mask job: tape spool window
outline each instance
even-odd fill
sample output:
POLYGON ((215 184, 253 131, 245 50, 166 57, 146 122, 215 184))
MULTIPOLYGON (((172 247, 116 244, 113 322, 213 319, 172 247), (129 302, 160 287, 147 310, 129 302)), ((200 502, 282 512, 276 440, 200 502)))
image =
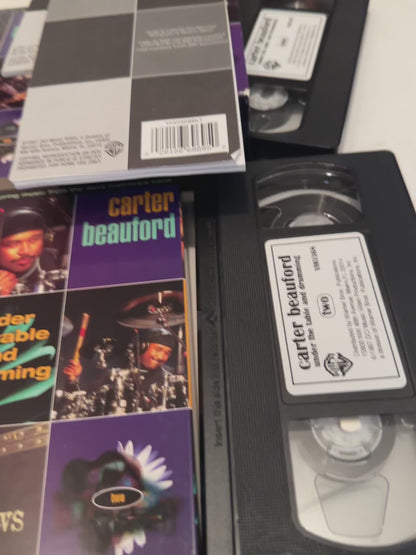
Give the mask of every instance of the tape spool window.
POLYGON ((260 133, 269 134, 293 132, 300 128, 305 110, 306 104, 306 95, 303 91, 289 90, 280 86, 259 81, 255 81, 250 88, 250 98, 249 102, 250 108, 249 123, 250 131, 254 133, 260 133))
POLYGON ((307 105, 309 83, 313 76, 321 47, 328 18, 333 8, 333 0, 276 0, 262 5, 252 29, 245 51, 247 71, 250 78, 249 123, 250 132, 269 135, 293 132, 300 128, 307 105))
POLYGON ((308 534, 325 540, 339 546, 365 550, 373 548, 385 548, 416 540, 413 515, 416 508, 416 484, 413 478, 416 453, 415 414, 402 415, 366 415, 343 417, 328 417, 309 420, 291 420, 288 429, 288 439, 291 462, 293 497, 297 519, 301 529, 308 534))
POLYGON ((362 210, 354 178, 347 169, 332 164, 308 163, 283 166, 256 179, 257 202, 260 213, 261 225, 263 229, 277 229, 325 226, 336 226, 356 222, 362 218, 362 210))

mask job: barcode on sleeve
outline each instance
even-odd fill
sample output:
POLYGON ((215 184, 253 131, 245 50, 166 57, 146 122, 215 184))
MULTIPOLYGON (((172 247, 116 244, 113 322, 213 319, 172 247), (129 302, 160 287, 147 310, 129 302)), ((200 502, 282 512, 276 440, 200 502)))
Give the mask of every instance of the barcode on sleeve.
POLYGON ((146 121, 141 123, 141 159, 147 159, 170 158, 228 152, 229 148, 226 115, 222 114, 186 118, 146 121))

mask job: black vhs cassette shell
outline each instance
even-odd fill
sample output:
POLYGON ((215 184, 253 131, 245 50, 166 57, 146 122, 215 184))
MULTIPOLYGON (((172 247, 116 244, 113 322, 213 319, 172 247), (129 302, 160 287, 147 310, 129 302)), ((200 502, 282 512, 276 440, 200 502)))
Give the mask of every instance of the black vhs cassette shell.
POLYGON ((258 0, 241 2, 240 9, 245 48, 246 63, 250 86, 249 146, 247 155, 249 160, 278 156, 321 153, 335 151, 340 141, 354 76, 367 14, 368 0, 258 0), (281 59, 290 56, 292 71, 284 72, 285 64, 281 59), (302 75, 301 67, 308 67, 311 71, 302 75), (249 63, 253 57, 259 61, 254 64, 249 63), (268 23, 275 31, 266 29, 268 23), (320 23, 315 19, 320 17, 324 20, 320 23))
POLYGON ((206 550, 208 554, 277 555, 332 555, 344 553, 413 554, 416 549, 415 505, 416 423, 416 341, 416 298, 414 287, 416 272, 416 222, 413 208, 393 155, 387 151, 346 155, 330 155, 249 163, 246 176, 226 176, 213 183, 211 178, 196 191, 198 261, 200 355, 206 550), (325 342, 338 317, 348 322, 343 347, 312 352, 315 339, 309 318, 314 322, 314 331, 325 342), (326 264, 326 258, 332 263, 328 279, 317 280, 317 296, 312 273, 326 264), (339 291, 347 291, 348 303, 329 290, 332 279, 339 291), (277 288, 273 284, 273 268, 280 271, 277 288), (318 386, 312 377, 313 372, 321 372, 318 386))

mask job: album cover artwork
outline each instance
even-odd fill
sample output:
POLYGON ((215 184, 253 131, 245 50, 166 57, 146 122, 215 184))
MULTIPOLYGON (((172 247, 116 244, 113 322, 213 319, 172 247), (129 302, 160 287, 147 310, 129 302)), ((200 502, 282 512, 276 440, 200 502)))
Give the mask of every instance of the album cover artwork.
POLYGON ((70 273, 68 287, 73 288, 153 281, 163 279, 180 278, 184 276, 181 229, 180 206, 178 199, 178 188, 168 183, 159 185, 155 184, 147 190, 115 186, 109 190, 99 190, 86 192, 78 197, 71 256, 70 273))
POLYGON ((14 38, 15 35, 23 17, 24 11, 23 11, 27 6, 21 4, 21 1, 18 0, 14 2, 2 2, 0 9, 0 57, 1 67, 4 67, 4 62, 14 38))
POLYGON ((39 44, 46 18, 46 11, 48 4, 48 0, 19 0, 20 5, 15 7, 22 8, 21 16, 4 57, 4 61, 2 65, 2 75, 8 78, 20 75, 31 75, 33 71, 39 44))
MULTIPOLYGON (((9 173, 14 154, 20 119, 21 119, 22 109, 15 109, 9 110, 0 110, 0 177, 7 177, 9 173)), ((0 97, 1 95, 1 84, 0 86, 0 97)))
POLYGON ((0 543, 2 552, 10 554, 35 553, 37 548, 41 515, 44 477, 46 465, 49 431, 49 423, 40 423, 31 425, 0 426, 0 543))
POLYGON ((125 416, 118 418, 91 419, 86 421, 52 423, 46 483, 40 551, 44 555, 60 554, 145 555, 167 553, 174 555, 195 554, 196 550, 190 415, 190 411, 179 411, 172 414, 165 413, 125 416))
POLYGON ((0 109, 3 110, 7 109, 8 110, 22 108, 26 98, 27 90, 30 80, 29 76, 23 75, 16 76, 14 77, 6 78, 0 75, 0 109))
MULTIPOLYGON (((3 73, 4 63, 11 44, 23 17, 23 10, 17 9, 7 9, 2 4, 0 7, 0 178, 6 178, 9 174, 15 150, 19 125, 22 114, 22 109, 26 96, 29 79, 29 75, 17 75, 13 77, 6 78, 3 73)), ((12 3, 8 8, 13 8, 12 3)))
MULTIPOLYGON (((19 472, 36 482, 36 496, 28 485, 28 499, 33 500, 33 519, 20 498, 22 494, 18 480, 0 478, 0 507, 0 546, 7 545, 9 555, 57 553, 93 553, 121 555, 125 553, 196 553, 193 448, 191 374, 196 371, 191 366, 188 305, 184 264, 184 239, 179 187, 168 180, 122 187, 114 185, 48 189, 22 192, 10 191, 0 194, 0 426, 12 425, 16 452, 3 460, 27 456, 27 463, 18 464, 19 472), (31 429, 49 432, 51 420, 54 425, 49 467, 53 474, 56 463, 64 477, 53 478, 50 492, 44 497, 44 480, 32 465, 21 430, 40 447, 44 438, 31 429), (65 481, 68 473, 76 481, 86 472, 85 492, 96 479, 98 488, 86 504, 82 492, 70 494, 65 481), (125 465, 119 479, 124 491, 113 492, 116 506, 105 505, 120 465, 125 465), (44 543, 37 545, 38 531, 43 512, 45 498, 44 543), (75 477, 65 468, 75 466, 75 477), (2 532, 7 532, 7 543, 3 543, 2 532), (85 463, 70 462, 81 457, 85 463), (60 534, 54 536, 57 521, 60 534)), ((0 429, 0 466, 4 454, 0 429)))
POLYGON ((50 406, 55 380, 62 303, 63 297, 62 293, 58 292, 46 295, 33 295, 0 299, 0 324, 1 328, 0 341, 0 424, 23 422, 44 421, 49 419, 50 406))
POLYGON ((183 281, 171 281, 147 284, 69 291, 65 302, 64 330, 60 351, 53 415, 53 419, 69 419, 93 416, 115 415, 185 408, 191 405, 189 394, 190 375, 187 357, 187 339, 185 335, 185 315, 183 281), (164 328, 159 327, 158 305, 165 308, 164 328), (65 329, 65 321, 73 324, 65 329))

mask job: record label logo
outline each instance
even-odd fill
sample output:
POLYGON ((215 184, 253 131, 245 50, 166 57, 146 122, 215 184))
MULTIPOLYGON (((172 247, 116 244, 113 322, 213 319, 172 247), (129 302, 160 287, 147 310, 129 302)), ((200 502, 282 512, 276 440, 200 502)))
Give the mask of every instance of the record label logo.
POLYGON ((329 353, 324 361, 324 368, 333 376, 345 376, 350 369, 353 365, 352 361, 347 358, 340 353, 329 353))
POLYGON ((106 144, 104 148, 105 148, 105 152, 110 156, 114 158, 115 157, 123 151, 124 145, 119 141, 111 141, 106 144))

